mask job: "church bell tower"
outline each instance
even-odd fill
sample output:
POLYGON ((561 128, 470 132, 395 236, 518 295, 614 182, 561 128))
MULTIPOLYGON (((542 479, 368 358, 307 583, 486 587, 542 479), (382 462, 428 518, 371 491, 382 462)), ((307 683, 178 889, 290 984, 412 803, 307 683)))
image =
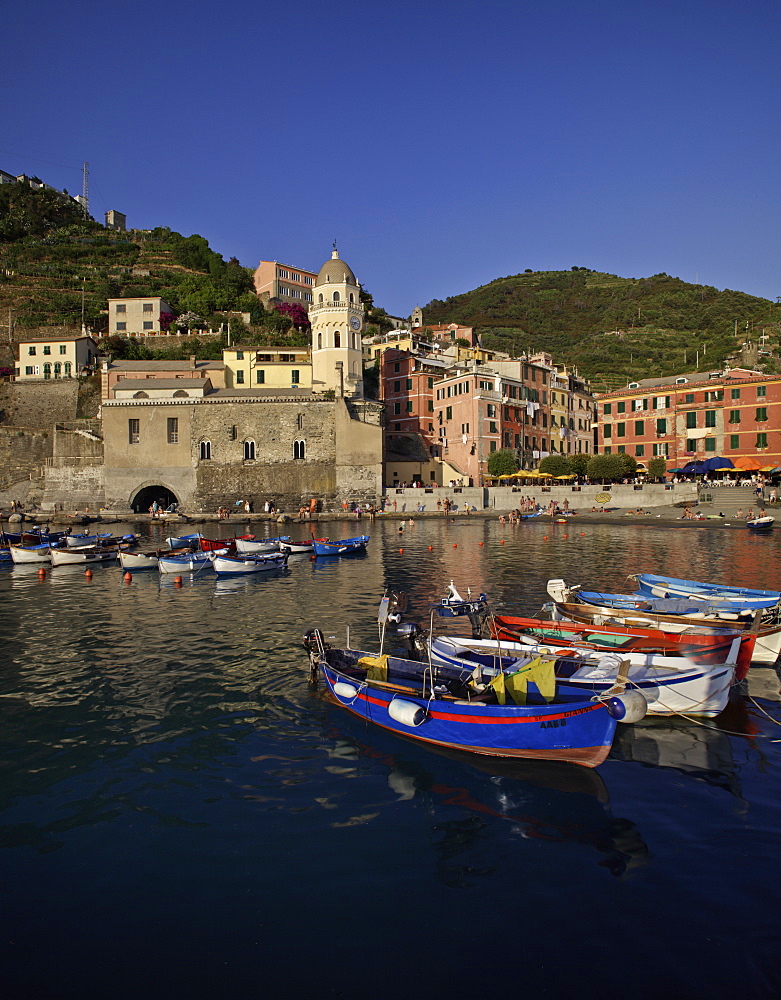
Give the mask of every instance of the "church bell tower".
POLYGON ((364 307, 360 300, 360 288, 351 269, 339 256, 335 245, 331 257, 320 269, 313 290, 313 301, 309 308, 312 342, 312 366, 313 390, 317 392, 333 389, 338 397, 363 397, 363 356, 361 334, 364 316, 364 307))

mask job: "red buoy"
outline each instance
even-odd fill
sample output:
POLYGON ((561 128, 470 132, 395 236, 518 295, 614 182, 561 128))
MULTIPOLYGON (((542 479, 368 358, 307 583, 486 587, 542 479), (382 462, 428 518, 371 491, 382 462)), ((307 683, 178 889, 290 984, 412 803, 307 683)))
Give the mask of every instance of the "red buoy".
POLYGON ((43 579, 46 575, 46 571, 45 568, 41 567, 38 570, 38 574, 39 578, 43 579))
POLYGON ((91 569, 87 568, 85 571, 85 578, 90 579, 92 579, 93 575, 93 573, 91 569))
POLYGON ((132 574, 128 571, 126 571, 123 576, 123 579, 126 584, 129 584, 132 580, 132 574))

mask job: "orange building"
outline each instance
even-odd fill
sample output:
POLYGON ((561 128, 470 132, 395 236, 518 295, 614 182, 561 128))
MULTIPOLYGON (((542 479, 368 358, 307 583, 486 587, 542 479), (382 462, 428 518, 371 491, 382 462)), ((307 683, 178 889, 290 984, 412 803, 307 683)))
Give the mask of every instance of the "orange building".
POLYGON ((655 456, 665 458, 668 469, 681 467, 691 460, 725 456, 737 464, 738 459, 755 458, 768 466, 781 464, 781 375, 767 375, 744 369, 728 369, 722 372, 696 373, 632 383, 625 389, 598 396, 598 450, 603 453, 629 453, 642 465, 655 456))

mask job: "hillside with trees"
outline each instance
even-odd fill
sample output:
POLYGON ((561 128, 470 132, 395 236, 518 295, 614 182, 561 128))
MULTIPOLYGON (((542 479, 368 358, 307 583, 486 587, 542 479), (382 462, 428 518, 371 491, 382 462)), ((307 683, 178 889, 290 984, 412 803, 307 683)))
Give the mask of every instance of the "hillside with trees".
POLYGON ((745 340, 764 351, 758 358, 759 366, 769 372, 781 371, 777 358, 781 331, 781 305, 736 291, 690 284, 663 273, 647 278, 624 278, 576 266, 569 271, 528 272, 502 278, 465 293, 442 300, 433 300, 423 309, 426 324, 454 322, 475 327, 481 335, 483 346, 516 355, 549 351, 556 361, 570 363, 598 390, 616 388, 632 380, 670 375, 685 371, 717 369, 738 352, 745 340))

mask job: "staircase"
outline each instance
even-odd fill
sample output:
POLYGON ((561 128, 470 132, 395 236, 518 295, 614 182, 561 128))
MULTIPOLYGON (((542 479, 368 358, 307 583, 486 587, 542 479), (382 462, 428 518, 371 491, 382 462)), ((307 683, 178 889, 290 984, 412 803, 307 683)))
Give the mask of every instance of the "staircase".
MULTIPOLYGON (((738 509, 742 509, 744 513, 748 510, 757 506, 757 498, 753 487, 718 487, 714 488, 699 488, 700 504, 714 509, 710 512, 722 512, 732 517, 738 509)), ((760 506, 767 506, 767 500, 760 501, 760 506)), ((769 492, 766 488, 766 497, 769 492)))

